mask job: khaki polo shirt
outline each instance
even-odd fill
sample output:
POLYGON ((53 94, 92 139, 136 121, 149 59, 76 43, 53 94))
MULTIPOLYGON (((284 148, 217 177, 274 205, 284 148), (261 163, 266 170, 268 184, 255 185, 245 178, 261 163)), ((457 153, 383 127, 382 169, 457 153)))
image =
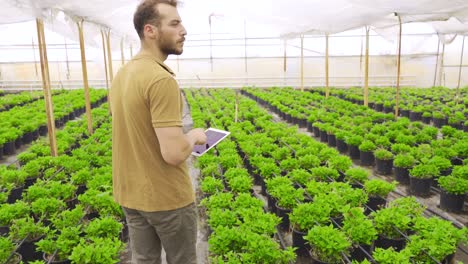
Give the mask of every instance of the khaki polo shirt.
POLYGON ((187 206, 194 201, 194 192, 185 162, 177 167, 164 162, 161 152, 159 140, 153 128, 170 127, 182 127, 182 117, 183 101, 179 87, 170 68, 149 53, 141 52, 119 70, 112 83, 110 94, 112 117, 112 136, 113 194, 116 202, 125 207, 148 212, 172 210, 187 206))

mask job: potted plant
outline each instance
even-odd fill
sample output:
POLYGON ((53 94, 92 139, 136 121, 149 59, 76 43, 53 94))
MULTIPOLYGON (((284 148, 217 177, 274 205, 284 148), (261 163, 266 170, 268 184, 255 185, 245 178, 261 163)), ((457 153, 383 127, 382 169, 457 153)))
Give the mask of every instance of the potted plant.
POLYGON ((317 167, 319 167, 321 162, 319 158, 315 155, 311 154, 305 154, 307 155, 300 156, 299 155, 298 160, 300 168, 305 169, 311 169, 317 167))
POLYGON ((439 176, 439 171, 437 167, 433 165, 427 164, 419 164, 410 170, 410 192, 415 195, 423 197, 426 197, 430 195, 430 189, 432 178, 439 176))
POLYGON ((370 254, 372 245, 374 240, 376 240, 378 235, 376 230, 373 225, 372 221, 364 215, 363 208, 359 207, 355 207, 344 213, 343 230, 350 239, 352 241, 353 249, 351 253, 351 259, 361 261, 367 258, 363 251, 364 250, 370 254))
POLYGON ((36 242, 37 250, 44 252, 43 259, 49 263, 63 263, 67 261, 74 247, 79 243, 80 239, 80 235, 82 231, 80 226, 69 226, 61 229, 59 233, 53 232, 49 232, 43 240, 36 242))
POLYGON ((327 165, 328 167, 336 170, 340 173, 340 175, 344 176, 344 172, 346 172, 352 165, 352 161, 349 157, 340 155, 336 155, 327 160, 327 165))
POLYGON ((376 157, 377 172, 383 175, 387 175, 391 173, 393 165, 393 161, 394 155, 389 151, 385 149, 381 148, 378 148, 374 153, 375 159, 376 157))
POLYGON ((451 175, 449 176, 443 176, 438 179, 442 191, 440 195, 440 207, 446 211, 457 212, 462 212, 463 208, 465 197, 468 192, 468 179, 451 175))
POLYGON ((43 222, 35 222, 31 217, 27 217, 14 220, 10 227, 10 233, 9 235, 12 240, 18 242, 23 241, 23 242, 17 252, 21 254, 23 261, 28 261, 37 259, 41 259, 42 255, 37 253, 35 249, 35 242, 39 241, 49 230, 49 228, 44 226, 43 222))
POLYGON ((364 182, 364 188, 366 192, 369 196, 369 200, 367 206, 373 211, 377 211, 380 207, 384 207, 386 203, 386 199, 389 193, 396 188, 397 183, 395 180, 391 183, 378 179, 372 179, 364 182))
POLYGON ((375 160, 375 158, 373 152, 376 148, 375 144, 371 141, 369 140, 365 140, 359 145, 360 155, 361 165, 366 166, 372 166, 375 160))
POLYGON ((433 113, 433 120, 434 126, 438 127, 436 128, 441 128, 443 126, 447 124, 447 119, 443 113, 438 111, 433 113))
POLYGON ((351 243, 347 237, 343 232, 339 230, 334 228, 332 224, 328 226, 316 226, 311 229, 305 237, 305 239, 309 242, 311 246, 311 250, 312 258, 321 263, 337 263, 341 262, 342 258, 342 254, 347 255, 349 250, 351 246, 351 243))
POLYGON ((117 238, 99 238, 93 237, 89 240, 81 238, 80 243, 73 249, 72 253, 69 258, 73 263, 105 263, 114 264, 119 263, 120 259, 120 253, 124 248, 124 244, 117 238))
POLYGON ((16 264, 21 263, 22 258, 20 257, 22 256, 16 253, 13 253, 16 247, 16 245, 7 237, 1 237, 0 235, 0 263, 9 264, 16 264))
POLYGON ((416 161, 414 157, 412 155, 408 154, 399 154, 397 155, 396 155, 393 163, 395 170, 395 178, 399 183, 404 184, 409 184, 409 169, 410 169, 415 165, 416 161))
POLYGON ((345 141, 348 146, 349 152, 349 156, 353 159, 359 159, 360 157, 359 147, 363 141, 365 139, 361 136, 357 135, 349 135, 346 139, 345 141))
POLYGON ((290 224, 293 231, 292 237, 293 243, 293 247, 298 247, 297 253, 302 256, 307 256, 308 251, 310 250, 310 246, 305 243, 304 237, 310 229, 317 225, 326 224, 330 222, 329 218, 331 209, 327 204, 312 202, 314 203, 306 203, 300 204, 292 210, 292 211, 289 215, 290 224))
POLYGON ((208 176, 210 177, 204 177, 201 182, 201 190, 207 195, 211 195, 215 193, 220 192, 224 189, 224 185, 221 179, 218 179, 214 177, 208 176))
POLYGON ((338 179, 340 175, 339 176, 339 172, 335 169, 330 168, 326 167, 317 167, 319 168, 314 168, 310 170, 313 178, 317 180, 324 181, 333 181, 338 179))
POLYGON ((12 204, 4 203, 6 204, 0 204, 0 235, 7 235, 9 231, 9 227, 15 219, 19 219, 28 216, 30 212, 30 206, 26 203, 22 201, 17 201, 16 203, 12 204))
POLYGON ((312 177, 311 173, 304 169, 296 169, 292 171, 286 176, 288 177, 292 180, 301 185, 303 185, 307 184, 312 177))
POLYGON ((358 188, 362 188, 362 184, 366 182, 368 180, 369 176, 369 171, 365 169, 357 167, 353 168, 349 168, 345 173, 345 180, 349 182, 353 187, 358 188))
POLYGON ((335 134, 336 140, 336 146, 338 151, 342 153, 348 151, 348 146, 346 142, 346 138, 349 136, 348 133, 342 130, 341 131, 337 131, 335 134))
POLYGON ((411 262, 410 260, 411 256, 410 252, 404 250, 398 251, 391 247, 386 249, 382 248, 375 248, 375 249, 372 256, 377 263, 382 264, 393 264, 397 263, 404 264, 410 264, 411 262))
POLYGON ((298 205, 298 201, 301 202, 304 200, 304 189, 300 188, 301 189, 296 189, 291 185, 280 185, 275 189, 271 191, 271 195, 277 199, 276 206, 276 212, 277 216, 281 218, 282 222, 280 223, 280 227, 284 230, 288 230, 290 223, 289 218, 289 214, 293 208, 294 208, 298 205))

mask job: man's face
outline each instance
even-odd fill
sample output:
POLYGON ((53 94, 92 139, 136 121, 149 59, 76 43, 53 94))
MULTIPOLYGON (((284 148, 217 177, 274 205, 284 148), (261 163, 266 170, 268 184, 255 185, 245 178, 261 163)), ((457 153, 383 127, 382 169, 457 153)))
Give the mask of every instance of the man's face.
POLYGON ((168 55, 171 54, 179 55, 182 54, 185 37, 187 33, 182 23, 176 7, 166 4, 158 4, 157 7, 161 17, 159 26, 157 29, 158 33, 158 37, 156 39, 157 44, 161 51, 168 55))

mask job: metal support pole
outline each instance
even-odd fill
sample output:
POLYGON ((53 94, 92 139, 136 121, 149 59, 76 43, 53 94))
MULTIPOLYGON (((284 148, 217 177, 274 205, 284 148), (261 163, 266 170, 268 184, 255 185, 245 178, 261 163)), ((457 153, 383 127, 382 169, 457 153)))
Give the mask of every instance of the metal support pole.
POLYGON ((211 72, 213 72, 213 62, 212 41, 212 16, 215 14, 210 14, 209 17, 209 35, 210 51, 210 60, 211 72))
POLYGON ((66 58, 66 62, 67 72, 66 74, 67 80, 70 80, 70 68, 68 54, 68 48, 66 40, 66 38, 64 38, 66 58))
POLYGON ((369 74, 369 35, 370 27, 366 27, 366 47, 365 66, 365 75, 364 94, 364 105, 367 106, 368 106, 368 90, 369 74))
POLYGON ((32 39, 32 43, 33 55, 34 59, 35 71, 36 78, 38 78, 38 67, 36 58, 35 47, 34 39, 32 39))
POLYGON ((133 58, 133 47, 131 43, 130 46, 130 57, 133 58))
POLYGON ((304 35, 301 34, 301 91, 304 91, 304 35))
POLYGON ((90 101, 89 88, 88 77, 86 59, 84 42, 83 25, 83 19, 81 19, 81 20, 77 22, 78 29, 79 31, 79 35, 81 54, 82 67, 83 79, 85 98, 86 111, 87 119, 88 130, 89 134, 93 133, 92 121, 91 110, 91 105, 90 101))
POLYGON ((443 44, 442 47, 441 62, 441 66, 439 70, 439 86, 442 86, 443 73, 444 69, 444 65, 445 49, 445 43, 441 43, 443 44))
POLYGON ((399 24, 399 36, 398 40, 399 40, 398 44, 398 48, 397 67, 397 71, 396 90, 396 95, 395 114, 395 118, 397 118, 399 114, 399 109, 400 89, 400 85, 401 65, 401 54, 402 34, 402 25, 401 18, 398 14, 399 24))
POLYGON ((122 67, 125 63, 124 50, 123 44, 124 40, 124 39, 122 38, 120 43, 121 53, 121 59, 122 67))
POLYGON ((46 46, 43 21, 40 19, 36 19, 37 32, 38 34, 39 50, 41 65, 41 73, 42 77, 44 94, 47 119, 47 124, 49 140, 50 144, 51 156, 55 157, 58 156, 55 128, 55 124, 53 108, 53 103, 51 94, 50 79, 46 46))
POLYGON ((244 19, 244 59, 245 71, 246 75, 248 71, 247 56, 247 35, 246 22, 244 19))
POLYGON ((459 71, 458 81, 456 93, 456 97, 455 99, 457 105, 460 99, 460 87, 461 77, 463 61, 464 53, 465 36, 463 36, 462 45, 460 60, 460 64, 459 71))
POLYGON ((329 36, 330 35, 326 34, 326 55, 325 66, 326 84, 326 98, 330 97, 329 96, 330 91, 329 84, 329 36))
POLYGON ((110 29, 108 29, 107 32, 106 36, 107 44, 108 58, 109 76, 110 83, 112 83, 113 79, 113 73, 112 56, 112 52, 110 42, 110 29))
POLYGON ((440 46, 440 39, 438 38, 437 54, 436 59, 435 71, 434 74, 433 86, 434 88, 436 84, 437 74, 439 60, 440 46))
POLYGON ((104 59, 105 73, 106 85, 106 89, 109 90, 109 81, 107 65, 106 45, 105 42, 105 35, 104 30, 101 30, 102 43, 103 47, 103 55, 104 59))

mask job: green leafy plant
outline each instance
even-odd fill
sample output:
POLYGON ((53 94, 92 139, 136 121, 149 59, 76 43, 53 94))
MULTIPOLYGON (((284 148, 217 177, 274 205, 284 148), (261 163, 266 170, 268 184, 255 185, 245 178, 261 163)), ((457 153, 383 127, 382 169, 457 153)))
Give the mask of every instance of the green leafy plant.
POLYGON ((330 168, 326 167, 317 167, 319 168, 315 168, 311 169, 311 173, 314 179, 325 181, 335 180, 338 179, 339 175, 338 171, 335 169, 330 168))
POLYGON ((13 221, 13 220, 21 218, 28 216, 30 212, 30 208, 28 204, 22 201, 17 201, 16 203, 12 204, 0 204, 0 226, 9 226, 13 221))
POLYGON ((411 263, 410 258, 411 256, 408 251, 403 250, 399 252, 395 251, 395 249, 391 247, 387 249, 380 248, 376 248, 374 252, 373 253, 373 257, 378 263, 385 264, 393 264, 397 263, 402 264, 409 264, 411 263))
POLYGON ((16 246, 9 238, 5 237, 0 237, 0 263, 11 264, 15 263, 11 261, 6 262, 10 257, 10 256, 13 252, 16 246))
POLYGON ((331 224, 330 226, 316 226, 312 228, 304 238, 309 242, 312 247, 312 251, 311 252, 313 256, 323 262, 332 263, 339 263, 342 258, 342 254, 346 254, 351 246, 351 243, 343 232, 339 230, 334 228, 331 224))
POLYGON ((394 157, 393 153, 385 149, 381 148, 380 148, 376 150, 375 149, 374 154, 376 159, 383 160, 392 160, 394 157))
POLYGON ((350 182, 356 182, 363 183, 367 181, 370 175, 369 171, 359 167, 355 167, 357 168, 352 168, 348 169, 345 173, 345 179, 350 182))
POLYGON ((253 178, 247 175, 239 175, 237 176, 229 179, 228 182, 229 186, 234 193, 241 193, 248 192, 252 190, 253 184, 253 178))
POLYGON ((377 239, 377 232, 373 225, 373 222, 365 216, 363 208, 359 207, 355 207, 344 213, 343 230, 355 245, 371 245, 374 240, 377 239))
POLYGON ((45 227, 42 222, 35 223, 34 219, 30 217, 25 217, 27 218, 22 218, 14 220, 13 221, 10 227, 10 231, 9 236, 15 241, 20 241, 27 238, 27 241, 33 241, 38 238, 44 235, 49 231, 49 227, 45 227))
POLYGON ((366 140, 359 145, 359 150, 362 152, 371 152, 375 150, 376 148, 376 146, 372 141, 366 140))
POLYGON ((303 169, 296 169, 292 171, 286 176, 288 177, 292 180, 302 185, 305 185, 310 180, 312 176, 311 175, 307 170, 303 169))
POLYGON ((224 188, 224 185, 221 179, 218 179, 214 177, 208 176, 210 177, 204 177, 202 180, 201 185, 201 189, 204 193, 209 194, 213 194, 217 192, 221 192, 224 188))
POLYGON ((88 237, 96 237, 107 238, 118 237, 120 232, 121 231, 123 226, 122 223, 121 223, 110 217, 105 217, 101 218, 94 219, 85 227, 84 231, 87 233, 88 237))
POLYGON ((292 211, 289 215, 289 218, 291 225, 295 230, 304 232, 310 229, 316 225, 325 224, 330 222, 329 217, 331 212, 331 208, 326 204, 316 203, 306 203, 300 204, 295 208, 292 211))
POLYGON ((72 253, 69 258, 73 263, 108 263, 110 264, 119 263, 120 259, 119 253, 124 249, 123 243, 117 238, 98 238, 94 237, 89 240, 81 239, 79 244, 74 248, 72 253))
POLYGON ((299 166, 304 169, 309 169, 314 168, 320 166, 321 161, 320 160, 318 157, 312 154, 309 154, 301 156, 298 158, 299 166))
POLYGON ((438 180, 439 183, 441 188, 445 190, 447 192, 452 194, 463 195, 467 193, 468 193, 468 179, 466 179, 450 175, 450 176, 439 177, 438 180))
POLYGON ((81 226, 70 226, 60 230, 60 232, 57 236, 54 232, 49 232, 46 237, 35 243, 37 247, 37 249, 46 254, 46 256, 51 257, 54 255, 54 260, 59 261, 66 260, 71 253, 74 247, 79 243, 80 239, 81 230, 81 226))
POLYGON ((398 155, 398 154, 402 154, 409 153, 411 150, 411 146, 405 144, 399 143, 395 144, 394 143, 391 147, 392 152, 398 155))
POLYGON ((439 176, 440 173, 438 168, 436 166, 428 164, 419 164, 410 170, 410 175, 413 177, 421 179, 426 179, 433 178, 439 176))
POLYGON ((383 198, 387 197, 388 194, 395 189, 398 183, 394 181, 391 183, 378 179, 372 179, 370 180, 365 182, 364 184, 364 188, 369 195, 370 196, 379 196, 383 198))
POLYGON ((402 168, 411 168, 415 165, 416 161, 414 157, 412 155, 408 154, 399 154, 397 155, 396 155, 393 163, 395 167, 402 168))
POLYGON ((338 155, 331 158, 327 161, 327 166, 330 168, 343 172, 347 171, 352 165, 352 160, 347 156, 338 155))

